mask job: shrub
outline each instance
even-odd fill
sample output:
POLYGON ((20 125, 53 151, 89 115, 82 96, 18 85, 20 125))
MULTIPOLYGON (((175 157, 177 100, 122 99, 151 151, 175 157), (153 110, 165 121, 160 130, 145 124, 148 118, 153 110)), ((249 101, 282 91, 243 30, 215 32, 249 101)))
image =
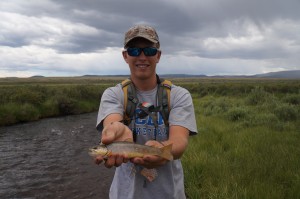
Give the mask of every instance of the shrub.
POLYGON ((60 112, 58 104, 58 101, 52 97, 53 98, 47 99, 43 104, 42 103, 40 107, 41 117, 49 117, 58 116, 60 112))
POLYGON ((60 114, 63 115, 75 114, 77 113, 75 109, 75 106, 76 100, 73 99, 63 95, 57 98, 57 103, 60 114))
POLYGON ((76 102, 76 106, 78 110, 82 113, 95 111, 99 108, 98 106, 98 102, 97 104, 92 102, 93 101, 81 101, 77 103, 76 102))
POLYGON ((297 118, 297 110, 295 106, 287 105, 289 104, 283 104, 281 105, 276 108, 275 107, 274 113, 280 120, 285 121, 295 121, 297 118))
POLYGON ((26 104, 19 105, 16 111, 15 116, 16 114, 16 119, 21 122, 31 121, 39 119, 40 115, 38 109, 31 104, 25 103, 26 104))
POLYGON ((7 103, 9 104, 1 105, 0 106, 0 126, 8 125, 13 124, 17 122, 16 117, 14 113, 15 112, 14 110, 16 106, 16 104, 12 103, 7 103))
POLYGON ((225 113, 229 110, 232 105, 232 103, 229 99, 228 97, 218 97, 218 98, 210 96, 209 101, 204 104, 204 114, 207 115, 211 115, 216 114, 225 113))
POLYGON ((283 101, 289 104, 296 105, 300 105, 300 94, 290 94, 286 96, 283 98, 283 101))
POLYGON ((252 89, 246 100, 246 103, 250 105, 255 105, 264 103, 266 101, 269 94, 262 88, 260 87, 254 87, 256 88, 252 89))
POLYGON ((244 108, 240 107, 236 107, 231 109, 230 109, 227 114, 227 118, 231 121, 239 121, 244 119, 247 118, 247 117, 249 113, 247 112, 249 111, 244 108))
POLYGON ((274 113, 264 112, 258 113, 260 112, 255 112, 255 114, 252 114, 248 121, 248 126, 266 126, 271 128, 275 127, 274 125, 279 123, 280 122, 278 118, 274 113))
POLYGON ((44 97, 43 94, 37 91, 31 90, 30 88, 24 87, 19 87, 21 88, 17 88, 14 93, 11 93, 10 98, 9 96, 11 102, 20 103, 20 104, 29 103, 35 105, 39 105, 44 101, 44 97))

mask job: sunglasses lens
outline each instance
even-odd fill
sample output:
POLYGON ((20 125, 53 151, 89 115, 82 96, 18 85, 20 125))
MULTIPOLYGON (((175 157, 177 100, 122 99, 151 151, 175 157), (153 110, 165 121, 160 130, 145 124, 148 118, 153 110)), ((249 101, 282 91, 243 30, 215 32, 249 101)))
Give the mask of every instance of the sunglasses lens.
POLYGON ((135 57, 139 56, 141 53, 141 51, 143 51, 146 57, 147 56, 152 56, 156 55, 158 50, 156 48, 148 47, 146 48, 129 48, 127 49, 128 55, 135 57))
POLYGON ((149 48, 144 48, 143 51, 146 57, 147 56, 153 56, 157 54, 157 49, 155 48, 147 47, 149 48))
POLYGON ((135 57, 140 55, 141 54, 141 50, 143 49, 139 48, 128 48, 127 51, 130 56, 134 56, 135 57))

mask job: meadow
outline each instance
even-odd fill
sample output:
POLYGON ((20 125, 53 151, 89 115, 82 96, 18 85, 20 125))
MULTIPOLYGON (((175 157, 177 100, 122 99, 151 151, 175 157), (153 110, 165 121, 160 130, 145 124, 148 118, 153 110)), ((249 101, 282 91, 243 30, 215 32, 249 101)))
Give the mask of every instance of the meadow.
MULTIPOLYGON (((182 159, 185 176, 185 187, 188 198, 221 199, 259 199, 268 198, 272 199, 293 198, 300 198, 300 103, 300 80, 277 79, 195 78, 178 79, 170 79, 176 84, 186 88, 192 93, 197 121, 199 134, 190 138, 189 146, 182 159)), ((0 78, 0 126, 10 125, 15 123, 32 121, 47 117, 51 117, 97 111, 102 92, 109 86, 113 86, 125 77, 102 77, 37 78, 0 78)))
POLYGON ((300 198, 300 149, 299 145, 300 139, 300 92, 299 81, 267 80, 252 80, 233 80, 229 81, 219 80, 211 80, 205 83, 200 82, 202 88, 196 87, 197 92, 192 92, 197 120, 199 135, 190 138, 189 147, 182 159, 184 167, 186 192, 189 198, 222 199, 289 199, 300 198))

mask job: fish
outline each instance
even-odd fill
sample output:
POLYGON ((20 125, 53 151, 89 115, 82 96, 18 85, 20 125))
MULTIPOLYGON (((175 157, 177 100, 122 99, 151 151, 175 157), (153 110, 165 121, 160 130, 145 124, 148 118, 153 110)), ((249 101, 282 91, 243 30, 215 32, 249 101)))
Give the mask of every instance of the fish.
POLYGON ((125 142, 114 142, 108 145, 101 144, 92 148, 89 149, 89 155, 95 157, 97 156, 108 157, 114 154, 120 154, 127 155, 129 159, 130 158, 139 157, 143 157, 146 155, 155 155, 163 158, 170 161, 173 160, 173 156, 171 152, 172 148, 172 144, 167 145, 160 148, 129 142, 123 141, 125 142))

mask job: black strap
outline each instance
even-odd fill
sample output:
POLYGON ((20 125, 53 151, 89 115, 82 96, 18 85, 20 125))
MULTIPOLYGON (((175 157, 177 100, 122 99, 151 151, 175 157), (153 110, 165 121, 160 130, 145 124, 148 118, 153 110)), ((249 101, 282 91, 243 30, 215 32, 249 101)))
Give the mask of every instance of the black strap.
POLYGON ((138 100, 135 87, 133 83, 132 83, 128 85, 128 103, 132 103, 131 104, 129 107, 127 104, 126 110, 127 108, 126 112, 131 116, 134 116, 135 110, 136 107, 139 102, 139 100, 138 100))

